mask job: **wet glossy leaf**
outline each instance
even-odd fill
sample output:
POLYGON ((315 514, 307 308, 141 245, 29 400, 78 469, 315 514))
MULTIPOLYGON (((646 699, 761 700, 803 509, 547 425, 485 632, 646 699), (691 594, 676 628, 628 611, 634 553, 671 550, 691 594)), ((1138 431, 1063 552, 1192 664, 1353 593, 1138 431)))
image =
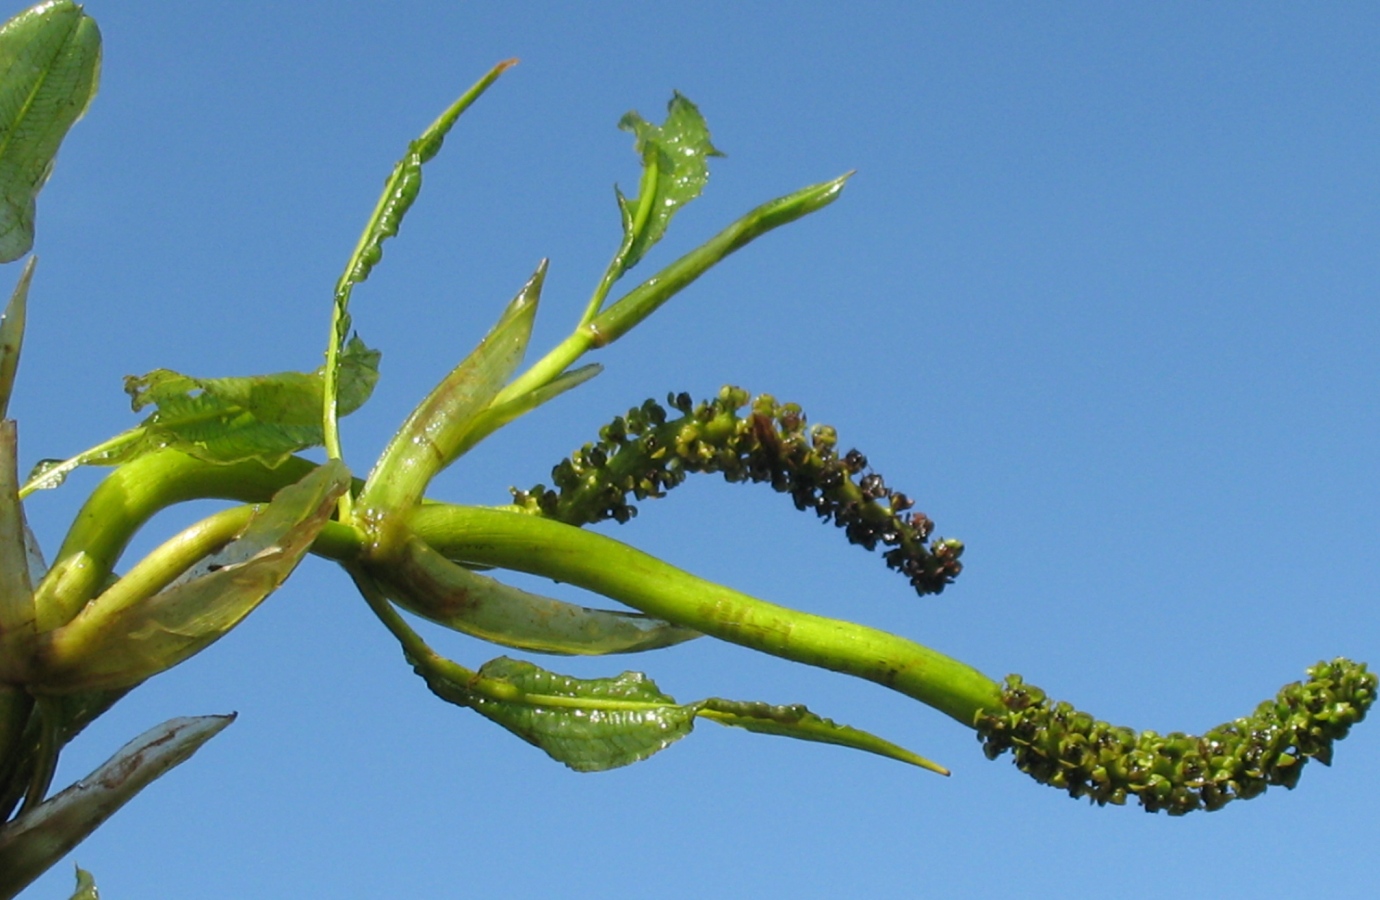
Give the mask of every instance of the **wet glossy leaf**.
POLYGON ((640 614, 591 609, 534 594, 471 571, 448 560, 420 540, 410 541, 402 559, 384 573, 390 597, 405 609, 460 632, 509 647, 552 654, 587 655, 636 652, 666 647, 698 637, 700 633, 640 614))
POLYGON ((588 364, 564 373, 543 386, 521 394, 513 399, 490 406, 475 418, 472 426, 457 445, 453 455, 459 458, 481 440, 504 426, 566 392, 583 384, 602 372, 603 368, 601 364, 588 364))
POLYGON ((722 155, 711 143, 707 124, 693 103, 677 92, 669 103, 666 121, 660 126, 652 125, 635 112, 628 112, 619 123, 619 127, 634 134, 636 150, 643 160, 644 174, 636 197, 628 198, 619 190, 617 196, 622 215, 626 250, 620 254, 618 274, 632 268, 663 235, 671 219, 682 206, 699 196, 708 179, 708 157, 722 155))
POLYGON ((0 262, 14 261, 27 252, 33 244, 36 196, 51 173, 57 151, 67 132, 85 111, 95 93, 99 77, 101 41, 97 24, 70 0, 40 3, 0 26, 0 262))
POLYGON ((501 657, 484 665, 470 682, 458 683, 427 675, 430 688, 442 698, 474 709, 576 771, 600 771, 634 763, 650 756, 691 732, 696 716, 759 733, 832 744, 870 752, 947 775, 948 770, 905 749, 866 732, 822 718, 800 705, 778 706, 713 698, 692 704, 679 705, 642 673, 625 672, 615 678, 579 679, 552 673, 527 662, 501 657))
POLYGON ((506 688, 507 699, 495 699, 475 693, 474 686, 430 681, 433 691, 446 700, 472 708, 578 772, 601 771, 627 765, 649 757, 692 731, 694 712, 659 691, 653 682, 640 673, 626 672, 616 678, 578 679, 552 673, 526 662, 501 657, 483 665, 478 674, 493 689, 506 688))
MULTIPOLYGON (((262 376, 198 379, 167 370, 156 370, 140 377, 128 377, 124 385, 136 412, 152 404, 158 407, 142 424, 66 460, 41 459, 30 473, 21 493, 57 488, 80 465, 119 465, 153 451, 170 448, 212 463, 227 464, 256 459, 273 468, 293 453, 322 443, 323 374, 320 369, 312 373, 288 372, 262 376)), ((366 347, 358 338, 352 338, 342 361, 343 412, 357 410, 371 394, 378 377, 379 352, 366 347)))
POLYGON ((368 478, 359 498, 360 507, 378 514, 408 509, 420 499, 432 477, 456 458, 477 418, 487 409, 522 360, 529 341, 547 266, 544 260, 476 348, 442 380, 414 410, 386 448, 368 478))
POLYGON ((131 598, 117 590, 119 583, 90 603, 69 624, 41 636, 45 642, 36 686, 50 692, 114 689, 135 684, 194 655, 232 629, 288 577, 332 513, 335 501, 350 485, 348 470, 333 460, 277 494, 237 539, 216 554, 214 565, 194 568, 195 576, 175 583, 152 596, 131 598))
POLYGON ((0 827, 0 898, 11 898, 69 852, 146 786, 193 755, 198 749, 233 721, 234 715, 172 719, 136 738, 91 774, 19 818, 0 827))
MULTIPOLYGON (((211 462, 228 463, 257 458, 272 467, 294 452, 322 443, 323 371, 310 373, 288 372, 262 376, 198 379, 161 368, 140 377, 127 377, 125 387, 136 412, 152 405, 158 409, 142 423, 143 438, 135 445, 90 461, 103 464, 122 462, 147 449, 170 446, 211 462)), ((357 410, 369 397, 378 378, 379 351, 370 350, 357 337, 352 339, 341 360, 340 414, 357 410)))

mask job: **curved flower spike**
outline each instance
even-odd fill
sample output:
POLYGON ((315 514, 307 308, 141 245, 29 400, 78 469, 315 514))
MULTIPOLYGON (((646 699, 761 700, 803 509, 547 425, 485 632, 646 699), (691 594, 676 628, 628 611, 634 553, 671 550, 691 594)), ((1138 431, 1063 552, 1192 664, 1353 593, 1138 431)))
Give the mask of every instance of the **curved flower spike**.
POLYGON ((1274 784, 1293 789, 1309 758, 1330 765, 1333 742, 1346 736, 1351 725, 1361 721, 1376 697, 1377 677, 1365 665, 1340 658, 1308 669, 1309 680, 1284 686, 1274 700, 1261 703, 1252 715, 1220 725, 1200 737, 1177 733, 1136 732, 1099 721, 1063 702, 1052 703, 1040 689, 1024 684, 1019 676, 1009 676, 1002 692, 1003 711, 982 714, 976 726, 986 754, 991 760, 1011 749, 1018 767, 1037 780, 1100 804, 1121 804, 1134 795, 1148 811, 1181 815, 1197 809, 1216 810, 1233 800, 1255 797, 1274 784))
POLYGON ((538 485, 527 491, 512 490, 515 504, 527 511, 570 524, 581 525, 609 519, 626 522, 637 513, 628 496, 639 500, 660 497, 683 481, 688 473, 719 472, 730 482, 767 482, 778 492, 790 494, 798 510, 810 510, 844 530, 848 540, 871 551, 881 546, 887 566, 904 574, 919 594, 939 593, 961 572, 962 543, 953 539, 928 542, 934 525, 923 513, 909 512, 914 503, 905 494, 889 489, 881 475, 867 471, 867 458, 855 449, 839 456, 835 431, 826 425, 807 428, 806 417, 797 404, 780 404, 771 395, 761 395, 750 401, 742 388, 724 387, 716 399, 693 406, 688 394, 668 396, 668 402, 682 414, 670 419, 665 408, 650 400, 600 429, 598 444, 587 444, 553 469, 554 490, 538 485))

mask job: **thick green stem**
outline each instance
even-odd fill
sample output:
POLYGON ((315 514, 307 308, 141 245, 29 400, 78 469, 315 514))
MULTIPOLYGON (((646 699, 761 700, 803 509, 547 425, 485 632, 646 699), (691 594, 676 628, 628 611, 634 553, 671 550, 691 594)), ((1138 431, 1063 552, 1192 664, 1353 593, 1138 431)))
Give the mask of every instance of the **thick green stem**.
POLYGON ((909 640, 873 628, 806 613, 769 603, 698 577, 606 536, 532 516, 498 510, 435 504, 418 507, 410 522, 417 534, 442 553, 454 559, 512 569, 571 583, 620 601, 653 616, 769 654, 873 681, 915 698, 972 727, 981 711, 1001 708, 1000 686, 976 669, 909 640))
MULTIPOLYGON (((788 609, 702 579, 606 536, 529 515, 494 509, 422 503, 408 522, 416 535, 450 558, 527 572, 579 585, 667 621, 777 656, 875 681, 934 707, 971 727, 980 711, 1000 708, 1000 686, 976 669, 905 638, 865 626, 788 609)), ((263 503, 278 489, 298 480, 315 464, 295 457, 272 470, 258 463, 214 465, 168 450, 120 466, 94 491, 65 540, 52 573, 40 588, 40 616, 60 624, 70 619, 104 583, 132 534, 161 508, 186 500, 210 497, 263 503), (46 611, 60 602, 61 611, 46 611)), ((356 528, 328 522, 311 552, 343 563, 359 559, 363 546, 356 528)))
POLYGON ((229 465, 214 465, 170 449, 146 455, 116 468, 92 493, 73 522, 50 571, 37 588, 35 596, 39 631, 50 630, 68 622, 105 583, 132 536, 158 511, 176 503, 197 499, 213 498, 264 503, 279 489, 304 477, 316 464, 294 457, 272 469, 253 461, 229 465))

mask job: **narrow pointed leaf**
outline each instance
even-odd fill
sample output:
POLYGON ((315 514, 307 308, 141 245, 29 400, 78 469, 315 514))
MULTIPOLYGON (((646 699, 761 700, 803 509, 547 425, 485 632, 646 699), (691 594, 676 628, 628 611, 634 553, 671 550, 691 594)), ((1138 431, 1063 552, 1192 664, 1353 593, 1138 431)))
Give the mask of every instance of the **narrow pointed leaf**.
POLYGON ((55 489, 63 484, 72 471, 83 465, 114 465, 131 459, 157 448, 155 442, 151 441, 144 426, 137 426, 67 459, 47 459, 39 460, 29 474, 20 492, 21 499, 36 490, 55 489))
POLYGON ((12 393, 21 351, 26 319, 27 296, 36 263, 36 257, 31 257, 25 265, 0 322, 0 420, 7 416, 8 404, 12 393))
POLYGON ((560 395, 585 383, 604 370, 601 364, 589 364, 563 373, 546 385, 524 393, 510 400, 490 406, 476 418, 455 451, 454 455, 457 459, 486 437, 509 423, 541 406, 560 395))
POLYGON ((402 607, 451 629, 512 648, 552 654, 589 655, 637 652, 665 647, 699 637, 700 633, 640 614, 591 609, 530 593, 471 571, 448 560, 420 540, 411 540, 400 562, 384 570, 389 596, 402 607))
POLYGON ((945 775, 950 774, 947 769, 908 750, 867 732, 834 722, 811 712, 803 705, 774 706, 759 702, 730 701, 712 697, 698 704, 698 714, 726 726, 742 728, 750 731, 842 746, 872 753, 910 764, 945 775))
POLYGON ((213 564, 196 570, 196 575, 148 597, 133 600, 116 585, 87 605, 70 623, 46 634, 36 686, 48 692, 61 692, 119 688, 133 685, 194 655, 233 628, 288 577, 330 516, 335 502, 350 484, 348 471, 337 461, 331 461, 282 491, 249 524, 243 534, 218 553, 213 564))
POLYGON ((30 250, 33 242, 36 198, 51 172, 58 148, 71 126, 83 115, 97 89, 102 44, 96 23, 70 0, 57 0, 36 5, 0 26, 0 262, 11 262, 30 250))
POLYGON ((403 219, 420 192, 423 165, 439 152, 446 136, 457 120, 502 73, 518 62, 512 58, 496 65, 440 115, 419 138, 411 142, 406 153, 395 165, 357 247, 341 279, 339 290, 366 280, 373 268, 382 258, 382 245, 387 239, 396 235, 403 219))
POLYGON ((407 509, 419 501, 432 477, 455 459, 477 417, 489 406, 522 360, 530 338, 546 270, 544 259, 480 344, 417 406, 381 455, 359 497, 359 507, 375 517, 407 509))
POLYGON ((626 672, 616 678, 578 679, 552 673, 526 662, 501 657, 482 666, 474 683, 464 684, 427 679, 433 691, 450 702, 469 707, 546 752, 549 756, 577 771, 592 772, 624 766, 645 759, 688 734, 693 726, 694 710, 677 704, 641 673, 626 672))
POLYGON ((498 63, 444 111, 417 140, 410 143, 406 153, 395 165, 335 288, 333 301, 330 342, 327 347, 325 373, 325 404, 322 410, 322 426, 327 450, 333 458, 340 458, 337 428, 338 405, 343 405, 344 397, 337 394, 342 385, 341 356, 352 323, 348 308, 353 287, 367 279, 373 268, 382 259, 384 242, 398 233, 402 220, 420 193, 423 166, 439 152, 446 136, 460 116, 508 69, 518 62, 515 58, 498 63))
POLYGON ((18 819, 0 827, 0 899, 13 897, 76 846, 146 786, 193 755, 203 745, 232 722, 234 715, 172 719, 134 739, 97 770, 18 819))

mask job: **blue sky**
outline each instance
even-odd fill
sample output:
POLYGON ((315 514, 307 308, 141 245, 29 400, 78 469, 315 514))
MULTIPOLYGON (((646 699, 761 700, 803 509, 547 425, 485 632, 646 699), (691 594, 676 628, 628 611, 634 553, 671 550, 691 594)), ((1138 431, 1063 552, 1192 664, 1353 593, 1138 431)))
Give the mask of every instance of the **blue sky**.
MULTIPOLYGON (((857 169, 839 203, 736 254, 600 358, 606 373, 486 443, 439 480, 432 493, 453 502, 502 503, 629 406, 675 389, 706 397, 726 382, 800 402, 967 547, 965 573, 942 597, 918 599, 882 563, 768 490, 699 479, 643 510, 617 537, 756 596, 900 632, 1000 677, 1012 671, 1103 718, 1140 728, 1199 731, 1247 712, 1320 658, 1380 659, 1376 574, 1380 254, 1380 58, 1372 51, 1380 12, 1367 5, 966 4, 502 3, 88 3, 106 40, 102 92, 67 142, 40 203, 26 351, 13 404, 24 462, 76 452, 132 424, 120 378, 164 366, 207 377, 316 367, 325 344, 330 290, 393 161, 435 114, 498 59, 522 59, 465 117, 427 173, 422 198, 352 307, 360 333, 384 352, 381 386, 345 429, 347 462, 364 471, 410 408, 474 343, 543 256, 552 262, 532 351, 545 350, 571 327, 619 239, 612 183, 635 189, 638 163, 616 121, 629 108, 658 120, 673 89, 698 103, 721 150, 709 186, 635 275, 671 260, 762 200, 857 169)), ((794 702, 898 741, 953 768, 948 780, 843 749, 730 732, 710 724, 648 762, 606 774, 575 775, 486 721, 433 699, 337 571, 309 559, 286 588, 212 650, 134 692, 68 749, 58 781, 78 779, 134 735, 171 716, 239 710, 236 725, 117 815, 73 855, 111 897, 956 896, 1015 889, 1038 898, 1086 888, 1147 897, 1172 889, 1260 896, 1370 896, 1380 790, 1380 724, 1366 722, 1296 789, 1182 819, 1086 806, 983 757, 972 733, 936 712, 875 686, 705 641, 638 658, 544 662, 588 677, 641 668, 671 694, 794 702)), ((98 472, 28 502, 31 522, 51 551, 98 472)), ((476 641, 428 631, 439 648, 472 666, 501 652, 476 641)), ((72 881, 65 865, 23 896, 65 897, 72 881)), ((205 507, 156 520, 144 549, 205 507)))

